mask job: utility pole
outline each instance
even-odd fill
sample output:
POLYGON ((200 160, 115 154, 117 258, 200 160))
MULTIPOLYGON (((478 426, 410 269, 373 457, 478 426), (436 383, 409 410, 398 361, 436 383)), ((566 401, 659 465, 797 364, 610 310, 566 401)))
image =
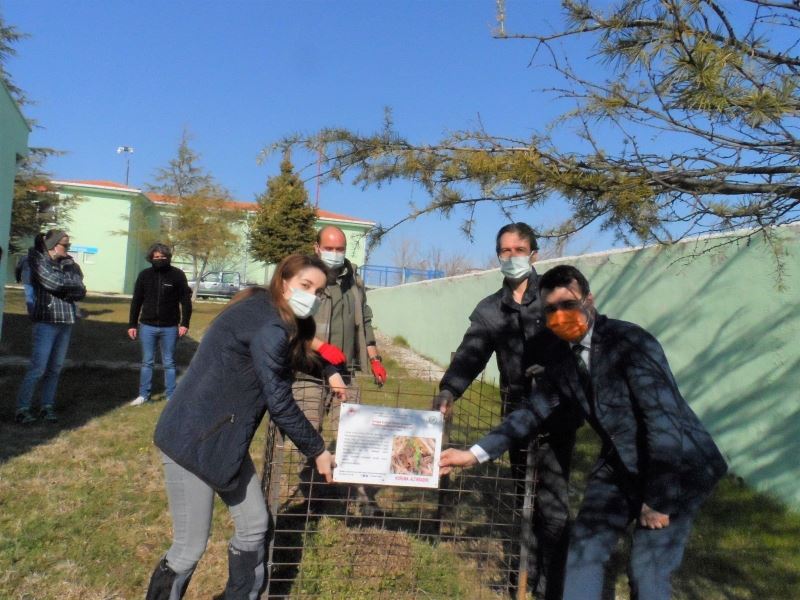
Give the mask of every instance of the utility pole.
POLYGON ((126 154, 126 161, 125 182, 126 187, 129 182, 130 160, 130 155, 134 152, 134 148, 129 146, 120 146, 116 150, 117 154, 126 154))
POLYGON ((322 149, 321 146, 318 152, 317 169, 316 181, 315 204, 315 209, 319 208, 320 187, 321 177, 321 169, 323 157, 322 149))

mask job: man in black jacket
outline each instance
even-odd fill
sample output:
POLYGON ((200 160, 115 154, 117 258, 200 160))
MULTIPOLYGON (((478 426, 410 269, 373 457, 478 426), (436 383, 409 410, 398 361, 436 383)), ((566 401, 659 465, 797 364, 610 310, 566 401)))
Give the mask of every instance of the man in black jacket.
MULTIPOLYGON (((502 288, 479 303, 470 316, 470 325, 440 383, 440 392, 434 402, 434 408, 448 415, 455 399, 460 397, 482 371, 494 352, 499 370, 503 417, 527 403, 531 390, 530 379, 524 375, 529 365, 545 362, 536 356, 546 352, 554 338, 545 328, 538 291, 538 276, 532 265, 536 258, 538 248, 534 231, 526 223, 513 223, 500 228, 496 238, 496 251, 504 278, 502 288)), ((541 599, 558 600, 561 596, 567 540, 568 502, 568 482, 571 458, 575 437, 575 425, 567 422, 564 427, 554 427, 549 434, 541 439, 535 459, 538 481, 534 509, 532 560, 529 580, 541 599)), ((518 484, 518 493, 521 500, 525 467, 524 444, 516 444, 509 451, 513 475, 518 484)))
POLYGON ((131 340, 140 339, 142 351, 139 394, 130 404, 136 406, 147 403, 150 397, 156 345, 160 346, 161 356, 165 374, 165 394, 168 401, 176 387, 176 369, 174 355, 177 339, 187 334, 192 311, 191 292, 184 271, 170 265, 172 253, 168 246, 157 242, 151 246, 147 254, 147 259, 153 266, 140 272, 136 281, 130 311, 128 334, 131 340))
POLYGON ((670 600, 672 575, 680 565, 694 516, 728 466, 713 440, 680 393, 663 350, 656 339, 640 326, 597 314, 587 280, 574 266, 560 265, 543 274, 540 286, 548 328, 568 344, 551 356, 527 406, 518 409, 469 450, 445 449, 439 462, 446 474, 450 466, 468 466, 498 457, 513 444, 537 434, 555 415, 577 422, 587 420, 602 440, 602 450, 590 474, 584 498, 571 535, 566 572, 564 600, 601 600, 606 567, 619 538, 628 532, 630 523, 635 521, 628 572, 632 599, 670 600))

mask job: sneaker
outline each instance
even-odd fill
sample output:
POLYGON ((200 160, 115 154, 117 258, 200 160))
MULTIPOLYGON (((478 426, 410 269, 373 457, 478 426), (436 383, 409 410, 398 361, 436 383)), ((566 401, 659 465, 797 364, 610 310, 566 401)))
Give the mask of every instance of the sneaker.
POLYGON ((58 417, 53 406, 43 406, 40 412, 40 417, 44 420, 50 422, 58 422, 58 417))
POLYGON ((16 411, 15 418, 16 423, 25 425, 33 423, 37 420, 29 408, 23 408, 16 411))
POLYGON ((149 402, 149 399, 142 396, 138 396, 128 404, 131 406, 139 406, 149 402))

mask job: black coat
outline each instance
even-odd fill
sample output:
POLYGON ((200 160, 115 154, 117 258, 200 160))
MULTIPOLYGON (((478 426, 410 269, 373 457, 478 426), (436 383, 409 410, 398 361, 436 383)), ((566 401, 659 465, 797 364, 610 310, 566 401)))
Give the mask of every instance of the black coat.
POLYGON ((552 335, 545 327, 538 292, 538 276, 534 269, 529 276, 528 285, 520 305, 514 301, 512 291, 506 281, 501 289, 480 301, 470 316, 470 324, 440 384, 440 389, 449 390, 456 398, 460 397, 469 386, 484 369, 494 352, 499 372, 504 414, 524 403, 530 395, 530 380, 524 374, 526 367, 539 362, 535 355, 545 343, 552 343, 552 335))
POLYGON ((154 438, 155 444, 168 456, 217 490, 229 490, 236 486, 239 471, 254 435, 267 410, 271 419, 302 453, 314 458, 325 450, 324 442, 293 399, 291 388, 293 374, 288 361, 289 337, 287 327, 272 304, 267 293, 258 293, 225 310, 213 321, 171 399, 166 405, 156 427, 154 438))
POLYGON ((158 327, 172 327, 180 325, 188 328, 192 311, 191 297, 192 291, 188 284, 187 279, 183 271, 175 267, 170 266, 162 269, 152 267, 142 270, 139 274, 135 283, 133 297, 131 302, 129 318, 129 328, 136 328, 139 322, 148 325, 158 327))
POLYGON ((613 457, 612 466, 625 470, 624 476, 632 478, 644 502, 657 511, 673 515, 696 498, 705 496, 727 469, 725 461, 710 435, 681 395, 661 346, 655 338, 639 326, 600 315, 595 322, 590 351, 591 390, 597 419, 590 417, 590 403, 580 382, 574 358, 569 349, 547 367, 543 384, 533 392, 531 405, 514 412, 477 444, 493 458, 500 456, 512 443, 536 433, 557 413, 570 413, 575 420, 587 418, 605 443, 600 461, 613 457))

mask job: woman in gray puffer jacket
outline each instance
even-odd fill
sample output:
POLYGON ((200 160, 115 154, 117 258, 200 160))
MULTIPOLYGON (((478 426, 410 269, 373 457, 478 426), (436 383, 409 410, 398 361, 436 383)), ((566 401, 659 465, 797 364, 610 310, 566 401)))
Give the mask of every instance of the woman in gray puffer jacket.
MULTIPOLYGON (((230 511, 236 530, 228 548, 229 576, 223 597, 227 600, 256 600, 265 584, 265 544, 270 518, 248 448, 265 413, 303 454, 315 460, 317 470, 330 483, 334 457, 326 450, 323 440, 298 407, 291 393, 293 369, 312 370, 317 360, 309 344, 315 335, 313 315, 326 284, 326 266, 316 257, 295 254, 284 259, 276 269, 269 290, 251 287, 238 293, 211 324, 170 402, 166 404, 155 430, 154 441, 162 453, 169 504, 173 522, 173 544, 152 573, 146 600, 178 600, 184 593, 196 565, 205 550, 210 530, 214 495, 219 495, 230 511)), ((325 368, 331 385, 344 396, 344 385, 335 368, 325 368)))

